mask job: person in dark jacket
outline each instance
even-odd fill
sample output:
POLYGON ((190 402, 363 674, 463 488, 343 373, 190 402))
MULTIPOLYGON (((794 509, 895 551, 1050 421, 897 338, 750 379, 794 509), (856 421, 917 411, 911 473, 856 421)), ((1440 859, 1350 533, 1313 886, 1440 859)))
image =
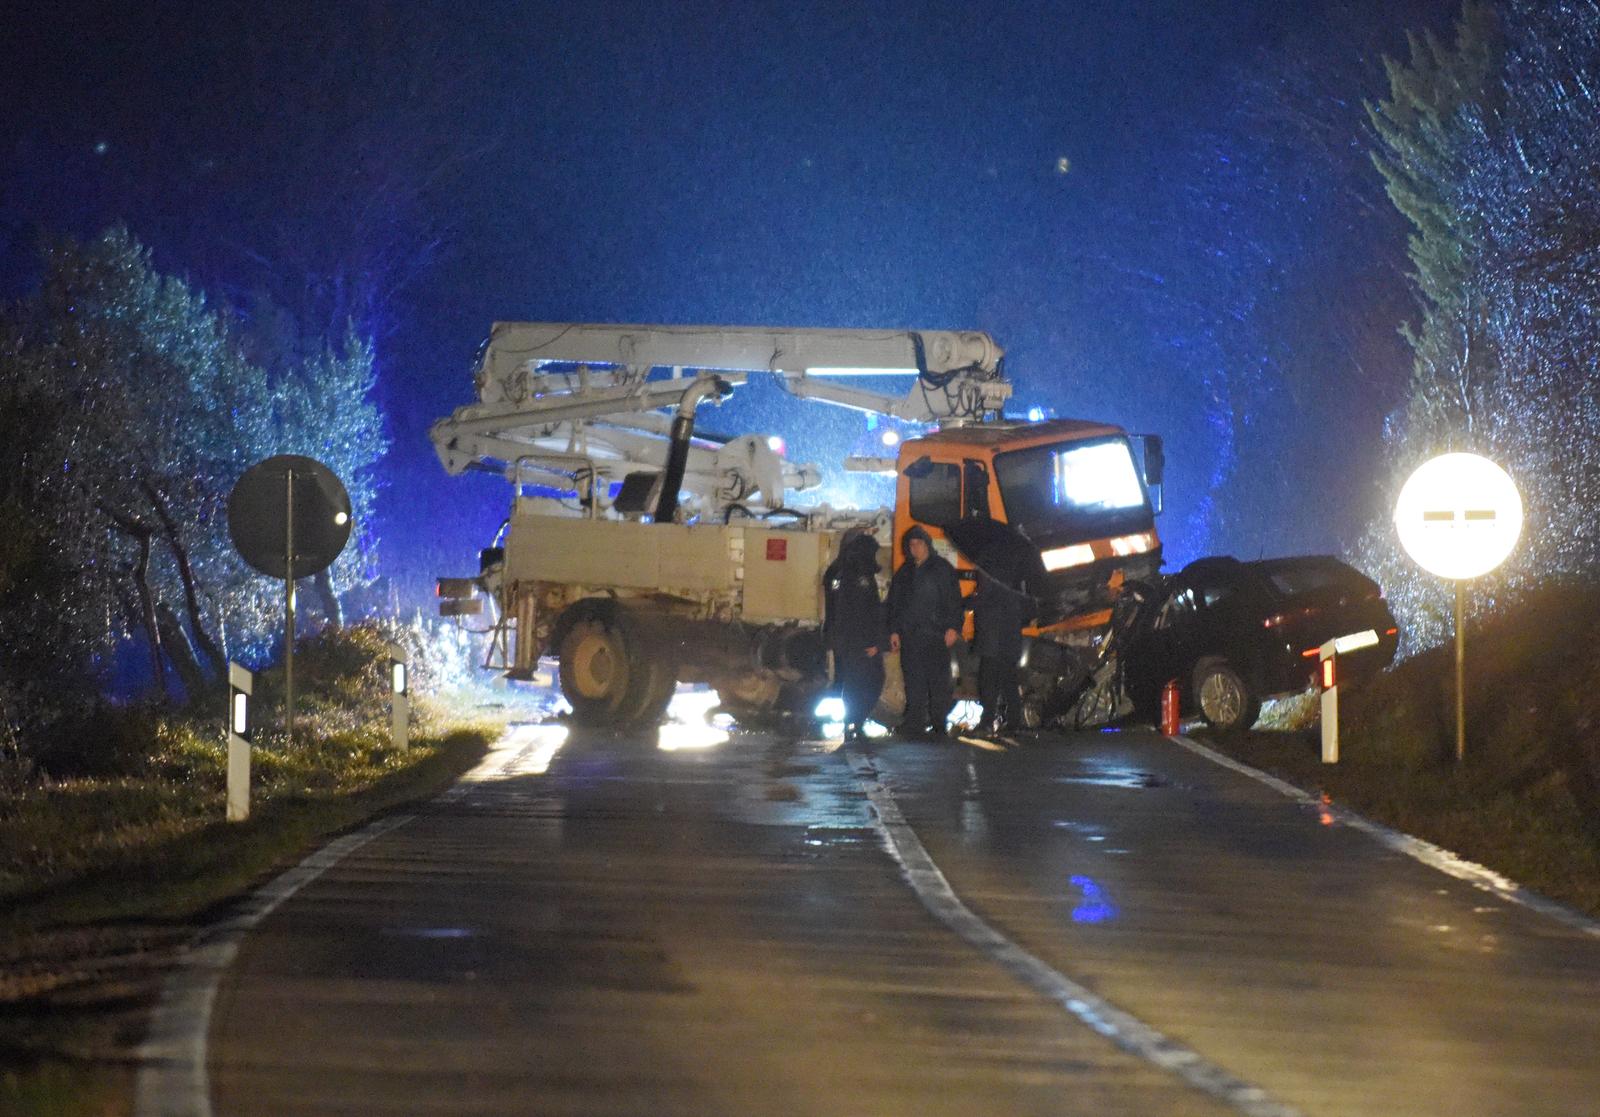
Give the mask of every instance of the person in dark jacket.
POLYGON ((933 552, 930 536, 921 526, 912 526, 900 540, 905 560, 891 581, 888 598, 890 649, 899 651, 906 692, 905 715, 897 732, 906 738, 943 737, 953 698, 950 651, 959 636, 964 608, 957 575, 948 561, 933 552))
POLYGON ((847 742, 861 738, 863 724, 878 700, 884 683, 883 651, 887 645, 884 615, 876 579, 878 542, 868 531, 853 529, 842 539, 839 554, 822 575, 825 594, 824 637, 827 648, 833 652, 835 678, 844 706, 844 735, 847 742))
POLYGON ((1019 666, 1023 644, 1022 629, 1037 612, 1032 598, 1007 584, 1008 571, 991 566, 980 570, 977 590, 972 599, 974 622, 974 649, 979 657, 978 688, 982 714, 977 731, 980 735, 998 733, 1002 728, 1013 729, 1022 727, 1022 705, 1019 666))

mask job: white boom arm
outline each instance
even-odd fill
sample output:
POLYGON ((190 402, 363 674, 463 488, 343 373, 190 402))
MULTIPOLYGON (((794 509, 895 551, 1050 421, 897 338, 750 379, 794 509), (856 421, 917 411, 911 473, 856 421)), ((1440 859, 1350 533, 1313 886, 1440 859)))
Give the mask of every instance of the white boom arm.
MULTIPOLYGON (((984 333, 627 325, 496 323, 475 375, 478 401, 435 423, 429 434, 448 473, 498 462, 516 480, 525 466, 591 481, 623 476, 633 467, 662 470, 669 458, 669 420, 660 410, 695 406, 701 398, 717 398, 754 372, 776 374, 787 391, 799 397, 920 422, 978 420, 1002 407, 1012 388, 1000 373, 1002 350, 984 333), (895 396, 838 383, 833 377, 852 375, 915 375, 916 383, 905 396, 895 396)), ((785 490, 812 488, 821 481, 816 468, 783 461, 760 436, 744 436, 722 445, 691 444, 683 470, 683 488, 726 506, 760 493, 763 505, 781 507, 785 490)))

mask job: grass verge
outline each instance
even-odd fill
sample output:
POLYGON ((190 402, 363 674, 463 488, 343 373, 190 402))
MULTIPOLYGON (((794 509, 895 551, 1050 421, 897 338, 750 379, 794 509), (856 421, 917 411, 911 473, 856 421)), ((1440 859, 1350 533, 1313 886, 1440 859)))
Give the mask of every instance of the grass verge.
POLYGON ((1592 634, 1600 623, 1600 587, 1567 584, 1549 586, 1496 618, 1467 630, 1466 751, 1464 762, 1455 761, 1453 645, 1420 654, 1341 698, 1341 761, 1335 766, 1320 763, 1320 730, 1314 725, 1229 735, 1197 734, 1219 750, 1395 828, 1428 840, 1516 880, 1520 884, 1600 919, 1600 656, 1592 650, 1592 634))
MULTIPOLYGON (((1 926, 12 933, 46 925, 99 923, 114 920, 190 920, 240 891, 315 842, 401 804, 427 798, 447 786, 481 757, 498 730, 488 725, 458 728, 414 741, 409 752, 391 755, 376 748, 319 763, 303 754, 328 751, 325 743, 296 751, 294 780, 268 775, 256 786, 249 820, 231 824, 222 820, 224 786, 217 781, 130 777, 63 781, 26 794, 0 822, 0 848, 20 849, 31 871, 10 866, 0 881, 0 896, 8 910, 1 926)), ((256 769, 289 766, 264 750, 256 750, 256 769)))
POLYGON ((503 719, 468 719, 418 703, 410 750, 396 752, 390 741, 385 694, 363 680, 375 676, 359 632, 326 654, 347 655, 352 663, 323 672, 323 686, 307 685, 293 744, 268 725, 258 734, 252 758, 252 816, 244 823, 223 822, 227 752, 216 720, 148 709, 108 711, 93 740, 84 741, 82 771, 43 776, 0 793, 0 1112, 70 1116, 130 1113, 136 1067, 132 1057, 170 957, 214 912, 330 838, 398 807, 434 796, 475 764, 503 729, 503 719))

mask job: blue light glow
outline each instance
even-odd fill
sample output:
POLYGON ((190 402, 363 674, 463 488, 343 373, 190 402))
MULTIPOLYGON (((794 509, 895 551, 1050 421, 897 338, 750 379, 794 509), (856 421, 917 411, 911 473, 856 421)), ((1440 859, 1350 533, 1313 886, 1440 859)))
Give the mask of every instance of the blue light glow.
POLYGON ((1101 885, 1089 876, 1073 875, 1070 879, 1071 884, 1079 890, 1082 896, 1082 902, 1072 910, 1071 919, 1078 923, 1103 923, 1116 919, 1119 910, 1106 898, 1101 885))

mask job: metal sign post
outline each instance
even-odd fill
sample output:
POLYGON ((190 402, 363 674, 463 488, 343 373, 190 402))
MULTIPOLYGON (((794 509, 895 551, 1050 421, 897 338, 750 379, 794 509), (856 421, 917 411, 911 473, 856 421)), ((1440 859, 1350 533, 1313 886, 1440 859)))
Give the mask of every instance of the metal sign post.
POLYGON ((285 619, 284 638, 285 726, 291 743, 295 732, 294 646, 296 634, 296 579, 316 575, 329 566, 345 548, 352 530, 351 502, 342 481, 325 466, 311 458, 294 455, 279 455, 252 466, 233 487, 228 504, 228 525, 234 546, 246 563, 264 575, 285 580, 285 619))
POLYGON ((294 695, 293 652, 295 636, 295 591, 294 568, 295 550, 294 525, 295 472, 292 467, 286 470, 285 525, 285 638, 284 653, 285 675, 285 717, 288 742, 292 747, 294 736, 294 695))
POLYGON ((1464 663, 1464 580, 1456 580, 1454 584, 1455 686, 1456 739, 1455 756, 1458 762, 1463 760, 1465 754, 1464 713, 1464 692, 1465 686, 1464 663))
POLYGON ((1492 571, 1508 556, 1519 536, 1524 515, 1520 495, 1508 474, 1496 464, 1475 454, 1449 453, 1425 462, 1408 478, 1398 497, 1393 518, 1404 550, 1425 570, 1454 582, 1456 760, 1465 759, 1464 595, 1467 581, 1492 571))

